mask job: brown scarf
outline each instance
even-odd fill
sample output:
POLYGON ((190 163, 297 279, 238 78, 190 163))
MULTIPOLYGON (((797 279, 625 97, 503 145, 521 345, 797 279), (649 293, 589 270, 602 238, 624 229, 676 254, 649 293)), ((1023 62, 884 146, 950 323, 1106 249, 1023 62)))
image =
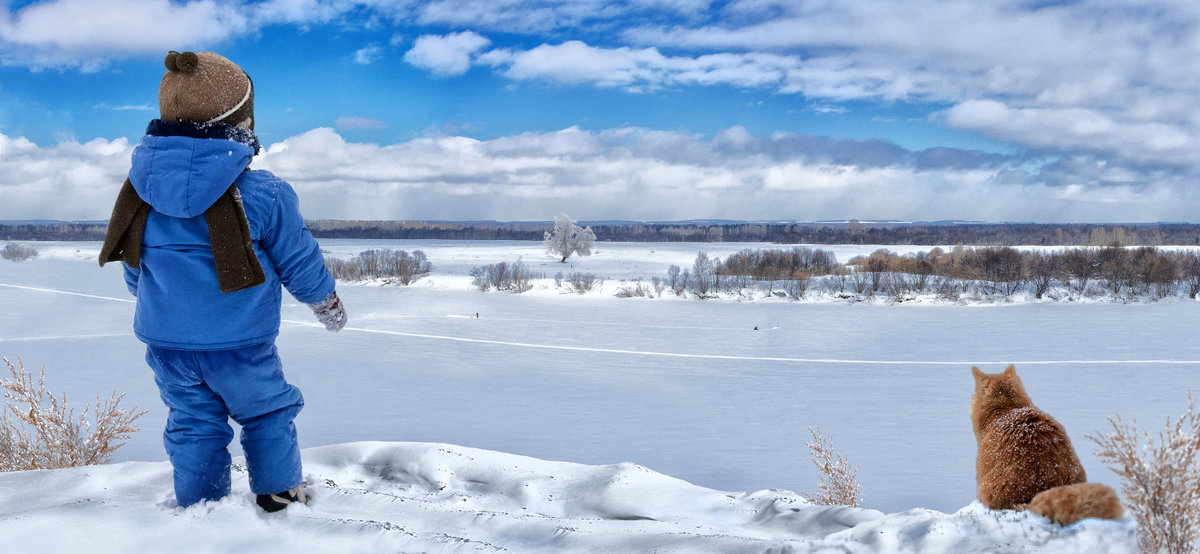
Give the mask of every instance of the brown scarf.
MULTIPOLYGON (((218 281, 222 292, 226 293, 253 287, 265 282, 265 275, 253 247, 248 223, 236 185, 232 185, 205 213, 218 281)), ((106 233, 106 237, 99 256, 99 265, 119 260, 133 268, 139 268, 143 234, 151 206, 140 198, 127 177, 118 195, 106 233)))

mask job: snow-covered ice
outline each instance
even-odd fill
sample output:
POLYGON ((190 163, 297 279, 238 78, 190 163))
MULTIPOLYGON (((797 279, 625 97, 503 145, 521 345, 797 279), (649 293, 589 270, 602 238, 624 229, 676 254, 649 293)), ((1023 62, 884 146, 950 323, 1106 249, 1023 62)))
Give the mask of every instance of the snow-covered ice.
MULTIPOLYGON (((973 502, 975 443, 967 417, 973 364, 991 372, 1015 362, 1035 402, 1065 425, 1091 479, 1119 488, 1118 479, 1098 462, 1085 435, 1108 428, 1106 418, 1118 414, 1152 423, 1183 412, 1200 358, 1196 304, 1182 299, 1155 303, 1023 303, 986 305, 765 302, 614 298, 611 294, 567 295, 542 287, 521 295, 472 291, 467 275, 471 267, 519 258, 542 274, 584 270, 615 280, 664 276, 668 265, 688 266, 699 249, 719 257, 757 244, 598 244, 594 256, 557 263, 532 242, 321 241, 332 256, 349 257, 367 248, 422 249, 435 271, 412 286, 338 285, 351 317, 348 329, 335 335, 314 324, 310 310, 286 297, 279 346, 289 378, 303 390, 308 404, 297 422, 318 501, 278 517, 255 513, 242 476, 233 499, 180 512, 165 504, 171 489, 159 432, 166 415, 131 327, 132 307, 116 266, 96 268, 97 243, 39 243, 37 261, 0 264, 0 354, 47 370, 47 385, 79 404, 116 389, 127 393, 126 404, 151 410, 112 466, 0 476, 0 536, 46 541, 79 539, 82 534, 41 532, 52 528, 114 524, 113 552, 177 538, 201 552, 270 544, 315 544, 325 551, 474 551, 497 547, 517 552, 650 550, 735 552, 886 551, 1134 551, 1132 522, 1088 522, 1061 530, 1029 514, 990 512, 973 502), (809 426, 820 428, 859 469, 867 510, 812 508, 790 492, 814 488, 817 480, 805 447, 809 426)), ((841 262, 875 247, 835 247, 841 262)))

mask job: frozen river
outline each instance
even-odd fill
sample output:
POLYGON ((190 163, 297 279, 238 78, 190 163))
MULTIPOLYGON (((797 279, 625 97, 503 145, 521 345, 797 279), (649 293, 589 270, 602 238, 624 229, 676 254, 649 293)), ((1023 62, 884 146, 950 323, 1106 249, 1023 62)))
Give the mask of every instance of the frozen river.
MULTIPOLYGON (((331 254, 346 257, 366 247, 422 248, 436 267, 433 275, 410 287, 338 285, 351 317, 349 328, 335 336, 309 324, 313 316, 304 305, 286 304, 279 346, 289 378, 303 390, 308 404, 298 420, 303 447, 363 440, 442 442, 589 464, 631 461, 700 485, 729 491, 815 488, 816 478, 805 445, 809 426, 820 428, 853 463, 858 463, 866 506, 892 512, 920 506, 952 512, 974 499, 974 439, 966 413, 972 388, 971 364, 992 372, 1014 362, 1035 402, 1066 426, 1092 480, 1118 487, 1118 478, 1098 463, 1084 435, 1106 429, 1109 416, 1133 417, 1155 430, 1165 418, 1185 411, 1187 392, 1199 383, 1200 343, 1195 337, 1199 305, 1185 300, 1148 304, 1046 303, 977 306, 711 301, 560 295, 544 290, 521 295, 476 292, 464 284, 470 267, 521 256, 539 271, 589 271, 615 279, 665 274, 667 264, 686 265, 700 248, 721 256, 749 245, 601 244, 595 256, 563 266, 541 256, 537 243, 491 243, 322 241, 331 254)), ((139 342, 131 334, 132 307, 117 267, 96 268, 94 243, 37 245, 44 255, 28 263, 0 262, 0 354, 47 370, 48 386, 77 405, 115 389, 127 393, 125 403, 151 410, 140 422, 143 428, 117 456, 117 460, 165 460, 159 434, 165 416, 139 342)))

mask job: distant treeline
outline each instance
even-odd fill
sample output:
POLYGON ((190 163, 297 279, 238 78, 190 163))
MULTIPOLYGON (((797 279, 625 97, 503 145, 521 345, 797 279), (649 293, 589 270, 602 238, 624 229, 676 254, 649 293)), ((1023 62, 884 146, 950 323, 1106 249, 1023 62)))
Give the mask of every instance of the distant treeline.
POLYGON ((491 240, 543 240, 543 233, 553 229, 553 222, 444 222, 332 220, 307 220, 307 226, 316 238, 391 239, 491 240))
MULTIPOLYGON (((1117 244, 1125 246, 1200 245, 1200 224, 1140 224, 1110 225, 1090 224, 864 223, 852 221, 846 223, 774 223, 688 222, 646 223, 612 222, 579 222, 592 228, 599 241, 628 242, 760 242, 789 244, 967 245, 990 246, 1038 245, 1055 246, 1102 246, 1117 244)), ((308 227, 317 238, 381 239, 509 240, 541 241, 545 232, 552 229, 552 222, 441 222, 342 220, 309 220, 308 227)), ((99 222, 0 223, 0 240, 103 240, 107 224, 99 222)))
MULTIPOLYGON (((903 223, 871 224, 852 221, 845 223, 702 223, 680 222, 656 223, 610 223, 581 221, 580 225, 590 226, 599 241, 622 242, 761 242, 788 244, 971 245, 990 246, 1037 245, 1069 246, 1146 245, 1200 245, 1200 224, 1142 224, 1120 225, 1078 224, 907 224, 903 223)), ((316 220, 307 222, 317 238, 505 240, 542 240, 544 232, 553 228, 550 222, 425 222, 316 220)))
POLYGON ((103 241, 108 224, 91 222, 49 222, 45 223, 0 224, 0 240, 40 240, 63 241, 103 241))

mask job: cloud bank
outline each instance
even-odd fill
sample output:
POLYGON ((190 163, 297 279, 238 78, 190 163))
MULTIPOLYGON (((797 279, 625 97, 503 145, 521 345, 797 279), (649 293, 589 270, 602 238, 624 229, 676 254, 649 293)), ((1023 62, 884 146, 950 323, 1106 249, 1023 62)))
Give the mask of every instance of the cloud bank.
MULTIPOLYGON (((1191 180, 1164 172, 1150 185, 1129 177, 1136 171, 1080 157, 1044 160, 946 148, 911 151, 883 141, 834 139, 789 133, 760 136, 734 126, 711 137, 630 127, 591 132, 573 127, 553 132, 525 133, 483 141, 459 136, 428 136, 388 145, 349 142, 333 129, 321 127, 270 145, 252 167, 271 170, 297 188, 307 217, 353 219, 546 220, 562 211, 583 219, 671 220, 705 218, 814 220, 829 219, 948 219, 1127 222, 1187 219, 1200 205, 1191 180)), ((0 219, 105 219, 126 172, 132 147, 125 139, 61 143, 50 148, 0 134, 0 196, 0 219)))

